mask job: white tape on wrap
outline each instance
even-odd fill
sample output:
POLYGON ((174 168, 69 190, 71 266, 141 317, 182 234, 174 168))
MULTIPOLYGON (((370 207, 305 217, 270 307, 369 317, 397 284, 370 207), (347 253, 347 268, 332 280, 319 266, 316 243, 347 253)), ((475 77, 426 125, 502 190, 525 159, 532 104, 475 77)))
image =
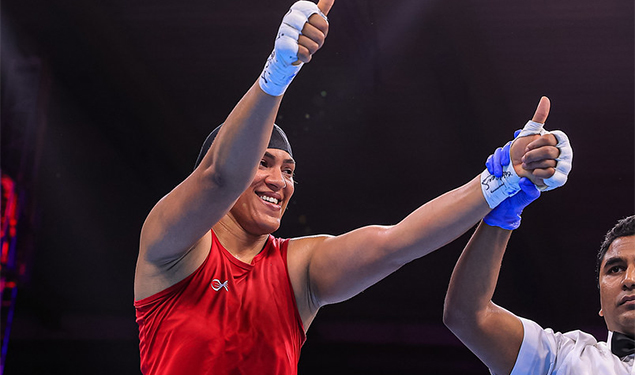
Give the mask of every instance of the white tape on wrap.
POLYGON ((540 188, 541 190, 546 191, 551 190, 564 185, 568 179, 568 175, 572 168, 573 152, 567 135, 563 132, 559 130, 548 132, 555 136, 558 142, 556 146, 560 152, 559 156, 556 159, 557 163, 555 169, 555 174, 551 177, 544 180, 545 186, 540 188))
POLYGON ((268 94, 274 96, 279 96, 283 94, 301 68, 303 64, 292 65, 298 60, 297 56, 298 50, 298 39, 301 34, 304 25, 308 20, 310 16, 316 13, 321 15, 325 20, 326 17, 319 9, 316 4, 310 1, 298 1, 292 5, 289 11, 284 17, 278 31, 273 51, 269 57, 260 76, 259 83, 262 90, 268 94))
MULTIPOLYGON (((559 130, 549 132, 544 129, 544 124, 532 121, 528 121, 516 138, 533 135, 537 135, 552 134, 557 140, 557 147, 560 152, 555 169, 555 174, 551 177, 544 180, 545 186, 537 187, 542 191, 552 190, 565 184, 572 167, 573 151, 568 138, 566 134, 559 130)), ((485 169, 481 176, 481 185, 483 194, 490 208, 494 208, 505 199, 517 193, 520 189, 519 184, 520 178, 514 170, 512 161, 505 167, 501 178, 497 178, 485 169)))
POLYGON ((521 131, 517 136, 516 138, 521 137, 538 134, 539 135, 543 135, 549 133, 542 127, 544 127, 544 123, 540 123, 529 120, 525 125, 521 131))
POLYGON ((543 128, 544 124, 532 121, 528 121, 524 128, 521 131, 518 137, 539 134, 539 135, 550 134, 554 135, 557 141, 556 147, 559 149, 560 153, 556 159, 557 163, 555 168, 555 172, 553 176, 544 180, 545 186, 539 186, 538 188, 542 191, 548 191, 564 185, 568 179, 568 175, 572 167, 573 151, 568 138, 566 134, 560 130, 548 131, 543 128))
POLYGON ((494 208, 507 198, 514 195, 520 191, 520 187, 519 184, 520 178, 515 171, 511 162, 503 169, 502 177, 498 178, 491 174, 490 174, 486 168, 482 173, 480 179, 482 192, 490 208, 494 208))
MULTIPOLYGON (((510 155, 510 163, 504 167, 502 177, 498 178, 491 174, 485 169, 481 175, 481 184, 482 192, 490 208, 494 208, 508 197, 515 195, 520 189, 519 183, 520 179, 513 167, 510 155)), ((546 133, 543 127, 545 124, 532 121, 528 121, 516 138, 537 134, 541 135, 546 133)))

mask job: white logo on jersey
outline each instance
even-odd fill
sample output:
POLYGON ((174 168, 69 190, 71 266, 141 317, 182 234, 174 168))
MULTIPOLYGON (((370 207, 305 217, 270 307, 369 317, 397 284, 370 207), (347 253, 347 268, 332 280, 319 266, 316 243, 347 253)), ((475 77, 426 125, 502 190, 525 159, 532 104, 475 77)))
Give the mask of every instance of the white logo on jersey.
POLYGON ((223 283, 221 283, 221 281, 217 279, 213 279, 210 285, 214 291, 218 291, 222 288, 224 288, 227 292, 228 290, 228 286, 227 288, 228 281, 226 281, 223 283))

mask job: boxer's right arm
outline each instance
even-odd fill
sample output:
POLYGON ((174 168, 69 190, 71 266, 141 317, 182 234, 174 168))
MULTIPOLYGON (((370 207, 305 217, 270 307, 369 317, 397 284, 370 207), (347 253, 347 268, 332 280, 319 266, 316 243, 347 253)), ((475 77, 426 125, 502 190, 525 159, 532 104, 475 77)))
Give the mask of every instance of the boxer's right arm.
MULTIPOLYGON (((262 74, 228 116, 214 142, 195 171, 158 202, 148 215, 141 232, 139 264, 150 264, 160 267, 170 267, 174 261, 178 261, 225 215, 240 195, 252 181, 259 162, 265 151, 284 90, 280 92, 268 90, 261 82, 262 74)), ((291 27, 302 27, 296 39, 296 60, 306 63, 323 43, 328 27, 326 20, 319 13, 327 13, 335 0, 321 0, 318 5, 322 10, 312 3, 316 14, 301 13, 300 21, 296 19, 291 27)), ((267 64, 273 70, 271 81, 278 84, 273 87, 280 89, 277 73, 294 66, 293 56, 286 56, 288 65, 267 64)), ((304 2, 304 9, 309 7, 308 2, 304 2)), ((288 86, 290 79, 281 83, 288 86)), ((285 15, 284 23, 288 21, 285 15)))

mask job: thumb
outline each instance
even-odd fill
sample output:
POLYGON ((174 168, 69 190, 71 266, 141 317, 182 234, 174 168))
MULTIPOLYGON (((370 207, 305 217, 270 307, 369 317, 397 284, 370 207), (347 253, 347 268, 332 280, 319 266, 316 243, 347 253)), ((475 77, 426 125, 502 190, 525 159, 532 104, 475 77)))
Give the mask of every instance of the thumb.
POLYGON ((541 97, 541 98, 536 110, 532 119, 532 121, 543 124, 545 123, 549 113, 550 109, 550 100, 545 96, 541 97))
POLYGON ((323 14, 326 15, 328 14, 330 10, 333 5, 335 0, 319 0, 317 4, 318 7, 323 14))

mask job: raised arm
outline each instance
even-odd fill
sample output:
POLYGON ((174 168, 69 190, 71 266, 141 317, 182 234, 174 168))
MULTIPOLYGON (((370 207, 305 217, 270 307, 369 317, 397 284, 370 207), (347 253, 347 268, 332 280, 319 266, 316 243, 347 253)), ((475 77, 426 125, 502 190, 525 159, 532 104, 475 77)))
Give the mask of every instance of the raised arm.
MULTIPOLYGON (((141 232, 139 256, 135 281, 135 293, 139 298, 166 286, 153 287, 153 282, 148 282, 153 275, 163 275, 167 269, 174 270, 176 264, 189 264, 186 274, 194 270, 202 260, 200 255, 193 251, 213 225, 225 215, 242 192, 247 188, 254 177, 258 165, 265 151, 284 92, 303 64, 310 61, 314 53, 322 46, 329 27, 325 15, 333 4, 333 0, 322 0, 319 4, 303 1, 296 3, 283 19, 276 40, 274 49, 258 79, 247 92, 228 116, 216 138, 198 166, 188 177, 158 202, 148 215, 141 232)), ((197 246, 204 249, 208 246, 197 246)))
MULTIPOLYGON (((517 316, 492 302, 504 253, 512 230, 519 228, 522 210, 540 195, 540 191, 529 179, 523 178, 519 183, 521 191, 505 200, 485 216, 462 253, 454 269, 448 289, 444 306, 444 322, 453 333, 497 375, 505 375, 510 374, 515 365, 524 336, 523 325, 517 316)), ((549 167, 552 161, 546 160, 533 160, 527 166, 538 168, 534 173, 544 175, 547 186, 541 190, 548 190, 556 185, 548 186, 555 180, 559 180, 563 185, 571 168, 572 150, 564 133, 554 132, 561 152, 555 160, 558 164, 554 170, 549 167)), ((500 174, 499 165, 507 162, 503 156, 507 154, 498 150, 487 162, 488 169, 496 169, 500 174)), ((537 150, 536 146, 540 140, 529 145, 527 150, 537 150)))
POLYGON ((447 292, 444 308, 444 322, 453 333, 497 375, 506 375, 512 372, 523 338, 523 325, 514 314, 495 304, 491 300, 495 290, 503 257, 512 229, 518 227, 522 208, 538 197, 540 193, 530 181, 522 181, 522 191, 501 204, 481 222, 460 257, 454 269, 447 292))
MULTIPOLYGON (((302 295, 296 295, 303 316, 311 317, 321 305, 342 301, 355 295, 412 260, 424 256, 455 239, 473 226, 491 210, 490 206, 495 199, 503 198, 489 197, 490 203, 484 196, 483 177, 476 177, 468 183, 421 206, 396 225, 388 226, 369 226, 335 237, 317 237, 294 240, 290 245, 299 249, 297 259, 290 253, 290 262, 307 262, 309 273, 297 277, 295 283, 307 283, 308 297, 304 296, 306 303, 306 311, 302 311, 302 295)), ((544 186, 544 179, 553 175, 559 151, 555 146, 557 141, 552 134, 535 134, 517 138, 511 146, 511 155, 514 172, 520 177, 525 176, 544 186), (527 170, 522 167, 539 169, 527 170)), ((549 104, 545 97, 539 105, 532 121, 545 122, 549 109, 549 104)), ((490 186, 493 190, 495 183, 490 181, 490 186)))

